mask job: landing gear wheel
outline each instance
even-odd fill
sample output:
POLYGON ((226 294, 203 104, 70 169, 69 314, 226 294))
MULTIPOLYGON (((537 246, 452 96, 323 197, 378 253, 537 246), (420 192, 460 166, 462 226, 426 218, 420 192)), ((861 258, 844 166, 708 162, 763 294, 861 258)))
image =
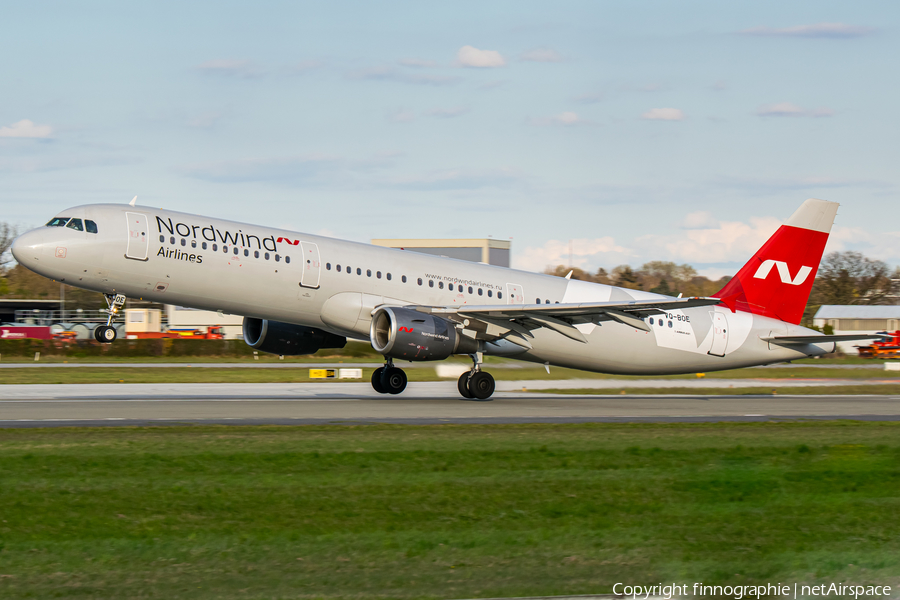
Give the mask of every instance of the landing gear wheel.
POLYGON ((470 399, 473 397, 471 393, 468 388, 468 383, 470 374, 471 373, 467 371, 461 375, 458 381, 458 390, 461 395, 465 398, 470 399))
POLYGON ((97 341, 101 343, 112 343, 117 338, 117 333, 114 327, 106 325, 100 325, 94 331, 94 336, 97 341))
POLYGON ((372 375, 371 382, 373 389, 377 392, 381 394, 388 393, 385 389, 382 384, 382 378, 385 368, 383 367, 379 367, 374 371, 372 375))
POLYGON ((382 375, 381 384, 386 392, 392 394, 398 394, 405 390, 407 383, 407 376, 403 370, 395 367, 392 367, 385 369, 382 375))
POLYGON ((469 391, 473 397, 482 400, 488 399, 493 393, 495 389, 495 382, 493 377, 488 372, 480 371, 474 374, 469 381, 469 391))

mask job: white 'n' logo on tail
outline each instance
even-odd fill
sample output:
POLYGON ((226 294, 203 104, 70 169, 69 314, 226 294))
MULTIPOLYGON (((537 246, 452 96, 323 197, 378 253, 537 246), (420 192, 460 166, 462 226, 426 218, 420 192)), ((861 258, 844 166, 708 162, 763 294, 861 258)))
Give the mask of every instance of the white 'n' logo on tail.
POLYGON ((792 280, 787 263, 782 261, 777 261, 769 259, 764 261, 755 273, 754 278, 762 279, 766 279, 773 266, 777 266, 778 273, 780 278, 783 283, 793 285, 801 285, 812 271, 812 267, 806 266, 802 266, 795 277, 792 280))

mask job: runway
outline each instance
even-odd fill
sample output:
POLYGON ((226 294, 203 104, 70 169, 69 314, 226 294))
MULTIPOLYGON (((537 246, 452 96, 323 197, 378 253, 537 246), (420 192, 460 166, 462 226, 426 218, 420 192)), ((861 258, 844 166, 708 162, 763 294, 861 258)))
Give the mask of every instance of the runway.
POLYGON ((774 419, 829 419, 900 420, 900 395, 761 395, 723 396, 662 395, 570 395, 522 392, 520 385, 534 386, 534 381, 505 383, 490 401, 465 400, 458 396, 455 382, 431 382, 411 383, 403 394, 396 396, 379 395, 366 383, 224 384, 92 384, 70 385, 0 385, 0 427, 195 424, 226 423, 230 424, 483 423, 660 421, 762 421, 774 419))

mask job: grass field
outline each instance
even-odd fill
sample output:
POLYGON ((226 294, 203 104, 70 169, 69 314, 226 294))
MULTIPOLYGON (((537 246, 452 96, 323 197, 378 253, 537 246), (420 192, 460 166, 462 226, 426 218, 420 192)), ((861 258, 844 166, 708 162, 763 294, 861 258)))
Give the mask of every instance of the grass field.
POLYGON ((746 584, 789 580, 900 583, 900 423, 812 423, 727 424, 287 427, 202 427, 0 430, 0 598, 457 598, 609 592, 615 582, 654 583, 662 581, 746 584))
MULTIPOLYGON (((227 364, 220 368, 193 368, 189 366, 165 368, 143 367, 118 367, 114 365, 82 368, 50 367, 37 369, 13 368, 0 370, 0 384, 72 383, 291 383, 311 381, 308 368, 299 363, 296 368, 266 368, 264 364, 258 368, 228 368, 227 364)), ((900 373, 871 369, 835 369, 797 366, 790 368, 751 368, 705 373, 707 379, 755 378, 784 380, 794 378, 826 379, 831 378, 896 380, 900 385, 900 373)), ((485 365, 497 380, 570 379, 644 379, 648 378, 593 373, 571 369, 552 367, 549 376, 544 368, 521 362, 507 361, 485 365)), ((406 369, 409 381, 435 381, 440 380, 432 366, 406 369)), ((652 379, 697 379, 695 374, 654 377, 652 379)), ((368 380, 376 364, 372 369, 364 368, 364 380, 368 380)), ((340 364, 335 364, 333 368, 340 368, 340 364)))

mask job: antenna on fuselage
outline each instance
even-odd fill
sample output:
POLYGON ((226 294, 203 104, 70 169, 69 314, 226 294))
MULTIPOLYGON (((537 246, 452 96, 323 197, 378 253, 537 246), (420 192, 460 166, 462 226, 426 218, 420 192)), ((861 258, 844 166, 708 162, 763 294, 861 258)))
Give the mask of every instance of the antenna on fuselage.
POLYGON ((134 207, 137 199, 137 196, 135 196, 129 203, 130 206, 134 207))

